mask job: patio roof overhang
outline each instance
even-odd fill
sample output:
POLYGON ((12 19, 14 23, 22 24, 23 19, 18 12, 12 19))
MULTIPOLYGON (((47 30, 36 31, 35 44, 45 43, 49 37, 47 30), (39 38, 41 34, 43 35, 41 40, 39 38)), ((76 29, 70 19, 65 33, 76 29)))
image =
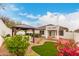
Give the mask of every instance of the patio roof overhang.
POLYGON ((29 25, 18 25, 11 27, 13 28, 20 29, 18 28, 26 30, 27 29, 36 29, 36 28, 29 25))
POLYGON ((17 34, 15 33, 19 30, 25 30, 25 34, 27 29, 28 31, 29 29, 33 31, 33 44, 35 41, 34 37, 35 39, 35 30, 36 28, 29 25, 15 25, 17 26, 13 26, 12 29, 12 36, 17 34))

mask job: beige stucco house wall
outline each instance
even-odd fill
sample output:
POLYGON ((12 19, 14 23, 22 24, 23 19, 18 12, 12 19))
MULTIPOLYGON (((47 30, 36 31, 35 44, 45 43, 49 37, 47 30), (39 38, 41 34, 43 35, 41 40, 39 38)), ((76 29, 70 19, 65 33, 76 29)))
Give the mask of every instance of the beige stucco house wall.
MULTIPOLYGON (((44 33, 40 34, 46 38, 48 38, 50 36, 56 38, 57 36, 58 27, 55 25, 49 24, 44 26, 38 27, 40 30, 38 30, 43 32, 44 33)), ((64 32, 67 32, 68 30, 68 28, 60 26, 59 27, 59 36, 62 37, 64 36, 64 32), (62 33, 61 34, 61 32, 62 32, 62 33)))

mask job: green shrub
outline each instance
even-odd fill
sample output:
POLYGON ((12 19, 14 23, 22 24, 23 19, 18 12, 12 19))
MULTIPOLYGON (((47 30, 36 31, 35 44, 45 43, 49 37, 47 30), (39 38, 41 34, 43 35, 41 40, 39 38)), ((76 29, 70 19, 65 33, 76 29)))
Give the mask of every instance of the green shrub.
POLYGON ((9 37, 10 37, 10 34, 8 34, 4 36, 4 38, 9 37))
POLYGON ((36 36, 37 38, 42 36, 39 34, 35 34, 35 38, 36 36))
POLYGON ((31 34, 32 38, 33 36, 33 35, 38 38, 42 36, 41 35, 36 33, 35 34, 31 34))
POLYGON ((23 56, 24 55, 26 50, 29 45, 28 41, 26 40, 29 39, 24 36, 18 35, 15 36, 11 37, 9 37, 5 38, 5 42, 6 46, 10 53, 14 54, 18 56, 23 56))

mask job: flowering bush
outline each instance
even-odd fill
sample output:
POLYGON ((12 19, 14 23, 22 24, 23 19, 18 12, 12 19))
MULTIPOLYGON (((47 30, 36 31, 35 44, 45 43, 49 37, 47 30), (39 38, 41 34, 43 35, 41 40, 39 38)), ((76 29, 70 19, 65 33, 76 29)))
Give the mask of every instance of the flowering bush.
POLYGON ((66 48, 62 48, 61 51, 58 55, 61 56, 79 56, 79 47, 77 48, 70 48, 64 47, 66 48))
POLYGON ((62 38, 58 40, 57 50, 59 51, 58 55, 61 56, 79 56, 79 46, 78 45, 79 43, 76 43, 75 45, 74 41, 65 39, 63 39, 62 38), (73 47, 73 45, 74 45, 74 46, 73 47))
POLYGON ((73 47, 71 46, 75 43, 73 42, 75 41, 71 40, 61 38, 57 41, 57 45, 55 46, 62 46, 73 47))
POLYGON ((65 40, 66 39, 61 39, 57 42, 59 42, 59 46, 58 44, 57 49, 59 51, 58 55, 61 56, 79 56, 79 47, 76 45, 79 43, 75 44, 71 41, 65 40), (72 45, 72 43, 73 43, 73 44, 72 45), (74 46, 73 47, 73 45, 74 45, 74 46))

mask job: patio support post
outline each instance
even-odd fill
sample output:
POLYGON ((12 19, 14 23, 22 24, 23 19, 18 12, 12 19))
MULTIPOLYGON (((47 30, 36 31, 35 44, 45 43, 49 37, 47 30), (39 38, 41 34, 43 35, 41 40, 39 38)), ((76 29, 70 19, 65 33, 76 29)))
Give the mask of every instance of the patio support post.
POLYGON ((16 35, 16 28, 14 28, 14 35, 16 35))
POLYGON ((59 40, 59 26, 57 26, 57 40, 59 40))
POLYGON ((35 41, 35 29, 33 29, 33 44, 35 41))
POLYGON ((27 30, 25 30, 25 36, 27 34, 27 30))
POLYGON ((12 35, 13 37, 14 28, 12 28, 12 35))

